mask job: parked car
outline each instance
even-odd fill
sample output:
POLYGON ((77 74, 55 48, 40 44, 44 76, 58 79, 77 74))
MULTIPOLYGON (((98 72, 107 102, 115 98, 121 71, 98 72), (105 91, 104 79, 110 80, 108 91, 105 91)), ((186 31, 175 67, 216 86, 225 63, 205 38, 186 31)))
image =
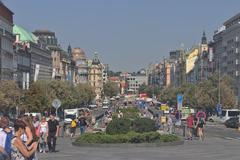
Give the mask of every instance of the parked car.
POLYGON ((238 128, 239 126, 239 117, 234 117, 229 119, 225 122, 225 126, 228 128, 238 128))

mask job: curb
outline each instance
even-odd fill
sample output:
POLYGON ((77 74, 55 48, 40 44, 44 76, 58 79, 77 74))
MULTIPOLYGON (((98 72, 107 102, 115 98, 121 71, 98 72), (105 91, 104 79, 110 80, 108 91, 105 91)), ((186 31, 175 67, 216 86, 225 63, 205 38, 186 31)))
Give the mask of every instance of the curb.
POLYGON ((157 147, 170 146, 174 146, 183 145, 184 143, 184 142, 182 139, 181 141, 171 142, 154 143, 145 143, 129 144, 125 143, 119 144, 95 144, 97 143, 93 144, 87 143, 81 144, 74 142, 72 142, 73 147, 74 146, 81 147, 102 147, 109 148, 114 147, 123 148, 140 147, 157 147))

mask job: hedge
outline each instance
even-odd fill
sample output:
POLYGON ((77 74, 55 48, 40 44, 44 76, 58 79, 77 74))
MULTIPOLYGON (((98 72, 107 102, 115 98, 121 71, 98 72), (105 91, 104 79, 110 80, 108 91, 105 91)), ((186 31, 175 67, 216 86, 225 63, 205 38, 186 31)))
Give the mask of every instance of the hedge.
POLYGON ((113 119, 113 121, 111 121, 108 125, 106 129, 106 133, 109 134, 123 134, 128 133, 131 129, 132 124, 131 120, 123 118, 119 118, 117 119, 113 119))
POLYGON ((132 124, 132 129, 133 131, 141 133, 146 132, 156 131, 157 129, 155 125, 155 121, 151 119, 147 118, 137 118, 139 119, 135 119, 132 124))
POLYGON ((140 133, 132 132, 128 132, 130 133, 124 134, 111 135, 104 133, 88 133, 78 137, 75 142, 77 143, 88 144, 92 144, 96 143, 101 144, 105 144, 116 143, 114 144, 121 143, 152 143, 167 142, 180 141, 180 138, 174 135, 160 135, 160 134, 156 132, 140 133))

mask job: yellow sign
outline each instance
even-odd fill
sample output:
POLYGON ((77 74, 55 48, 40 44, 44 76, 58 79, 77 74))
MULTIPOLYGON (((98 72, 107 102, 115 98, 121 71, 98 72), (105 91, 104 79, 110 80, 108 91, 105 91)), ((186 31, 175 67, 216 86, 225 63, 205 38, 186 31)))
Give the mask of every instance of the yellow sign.
POLYGON ((197 48, 192 49, 189 53, 188 57, 186 59, 186 73, 188 73, 193 70, 195 66, 195 62, 197 61, 199 53, 199 49, 197 48))
POLYGON ((165 105, 161 105, 160 110, 167 111, 169 111, 169 106, 165 105))

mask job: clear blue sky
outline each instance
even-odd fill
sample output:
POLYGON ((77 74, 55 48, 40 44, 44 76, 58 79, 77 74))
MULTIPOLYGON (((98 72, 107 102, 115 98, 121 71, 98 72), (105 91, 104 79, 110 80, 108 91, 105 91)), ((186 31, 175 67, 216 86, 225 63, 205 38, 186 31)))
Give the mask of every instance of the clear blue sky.
POLYGON ((187 49, 193 45, 199 43, 203 30, 206 31, 208 39, 211 39, 214 31, 226 20, 230 17, 240 12, 240 0, 2 0, 15 14, 14 19, 14 23, 22 26, 30 31, 37 29, 48 29, 55 32, 61 45, 66 48, 69 43, 74 47, 79 47, 84 49, 88 58, 92 58, 94 50, 98 52, 102 61, 106 63, 110 64, 110 69, 117 71, 136 71, 141 68, 146 67, 149 63, 158 61, 168 56, 170 50, 179 49, 182 42, 187 49))

